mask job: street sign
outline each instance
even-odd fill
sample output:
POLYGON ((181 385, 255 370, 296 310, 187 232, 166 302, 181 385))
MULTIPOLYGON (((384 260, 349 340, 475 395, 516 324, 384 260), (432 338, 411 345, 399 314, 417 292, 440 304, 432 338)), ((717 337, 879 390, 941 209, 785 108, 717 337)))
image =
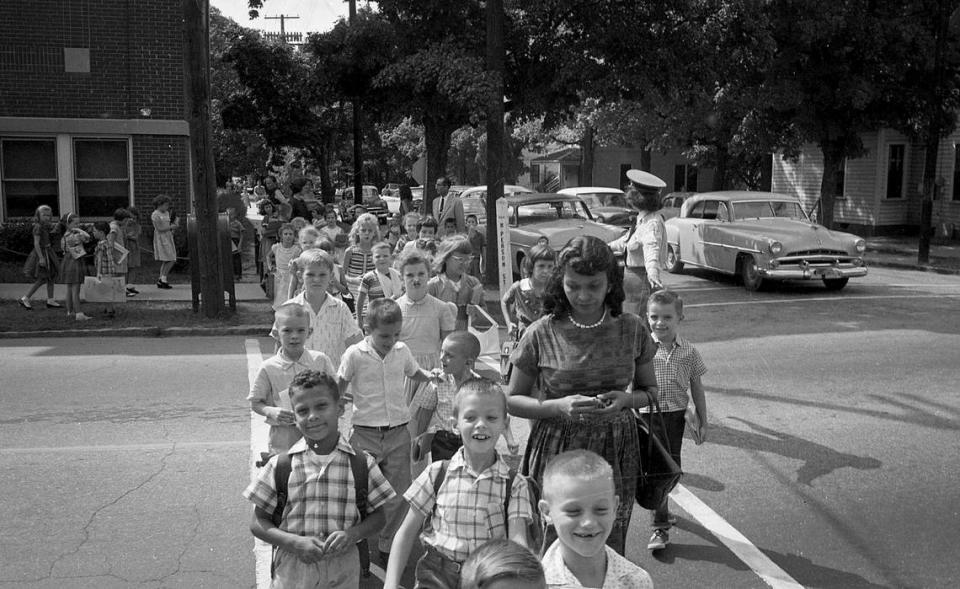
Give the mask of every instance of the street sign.
POLYGON ((512 282, 511 254, 508 223, 508 205, 506 199, 501 197, 495 202, 496 210, 496 224, 497 248, 499 275, 499 289, 501 298, 507 292, 512 282))

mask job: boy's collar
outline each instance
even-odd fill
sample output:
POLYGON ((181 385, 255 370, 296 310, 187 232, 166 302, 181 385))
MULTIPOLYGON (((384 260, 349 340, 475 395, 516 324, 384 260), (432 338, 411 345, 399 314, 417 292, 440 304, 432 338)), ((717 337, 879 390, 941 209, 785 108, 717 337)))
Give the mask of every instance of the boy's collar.
POLYGON ((301 363, 307 353, 306 347, 302 350, 300 355, 295 359, 291 358, 282 347, 281 347, 278 353, 279 358, 284 367, 288 367, 295 364, 301 363))
MULTIPOLYGON (((348 441, 341 432, 338 432, 338 439, 335 448, 352 455, 356 453, 348 441)), ((289 454, 302 453, 307 452, 310 448, 307 441, 301 437, 288 451, 289 454)))
MULTIPOLYGON (((495 459, 492 465, 480 472, 473 473, 479 477, 488 472, 493 476, 504 478, 509 477, 509 467, 501 458, 499 452, 494 451, 495 455, 495 459)), ((448 467, 448 471, 453 471, 457 469, 469 469, 473 471, 466 458, 466 449, 462 445, 451 458, 448 467)))
MULTIPOLYGON (((680 334, 676 334, 671 347, 675 347, 681 345, 683 341, 680 334)), ((665 346, 669 344, 661 342, 657 335, 651 331, 651 338, 659 345, 665 346)))

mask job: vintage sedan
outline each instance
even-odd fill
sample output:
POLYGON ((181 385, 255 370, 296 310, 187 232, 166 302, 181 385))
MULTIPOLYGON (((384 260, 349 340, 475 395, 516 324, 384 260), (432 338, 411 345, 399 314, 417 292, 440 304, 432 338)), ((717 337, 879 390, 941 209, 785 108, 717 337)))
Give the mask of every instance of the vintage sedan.
POLYGON ((635 224, 639 211, 628 203, 624 192, 620 189, 603 187, 578 187, 566 188, 558 191, 559 194, 567 194, 577 196, 585 202, 598 222, 625 227, 631 227, 635 224))
POLYGON ((508 205, 508 223, 510 234, 511 261, 514 275, 519 275, 520 269, 529 249, 542 239, 546 239, 548 246, 557 251, 561 250, 569 240, 578 235, 593 235, 607 243, 619 237, 625 232, 624 228, 596 222, 590 210, 583 200, 575 196, 551 193, 523 193, 505 197, 508 205))
POLYGON ((784 280, 822 280, 828 290, 841 290, 851 278, 868 274, 862 257, 867 245, 863 239, 851 234, 827 229, 810 221, 797 198, 775 193, 739 191, 722 191, 695 194, 684 201, 680 216, 667 220, 668 270, 677 274, 687 265, 739 276, 747 290, 759 290, 767 281, 784 280))

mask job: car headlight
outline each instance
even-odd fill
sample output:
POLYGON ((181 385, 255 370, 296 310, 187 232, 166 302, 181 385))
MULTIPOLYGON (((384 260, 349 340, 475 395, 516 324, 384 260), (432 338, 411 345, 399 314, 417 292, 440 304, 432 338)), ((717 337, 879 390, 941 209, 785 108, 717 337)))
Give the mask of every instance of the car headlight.
POLYGON ((866 248, 866 244, 865 240, 861 239, 858 239, 855 243, 856 252, 861 253, 865 252, 866 248))
POLYGON ((777 241, 773 241, 769 243, 769 252, 775 255, 779 255, 783 250, 782 242, 777 241))

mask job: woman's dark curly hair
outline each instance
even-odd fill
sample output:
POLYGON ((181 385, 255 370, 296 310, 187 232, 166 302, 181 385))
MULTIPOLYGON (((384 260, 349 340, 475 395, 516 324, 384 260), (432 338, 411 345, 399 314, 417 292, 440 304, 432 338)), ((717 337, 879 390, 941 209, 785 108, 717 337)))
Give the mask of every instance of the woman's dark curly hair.
POLYGON ((609 290, 604 300, 605 305, 613 317, 619 316, 622 312, 622 304, 625 298, 623 287, 623 271, 609 246, 599 238, 591 236, 579 236, 570 240, 558 255, 556 268, 547 283, 544 295, 544 311, 558 318, 568 315, 571 307, 563 288, 563 279, 566 269, 569 268, 578 274, 589 275, 605 272, 608 280, 609 290))

